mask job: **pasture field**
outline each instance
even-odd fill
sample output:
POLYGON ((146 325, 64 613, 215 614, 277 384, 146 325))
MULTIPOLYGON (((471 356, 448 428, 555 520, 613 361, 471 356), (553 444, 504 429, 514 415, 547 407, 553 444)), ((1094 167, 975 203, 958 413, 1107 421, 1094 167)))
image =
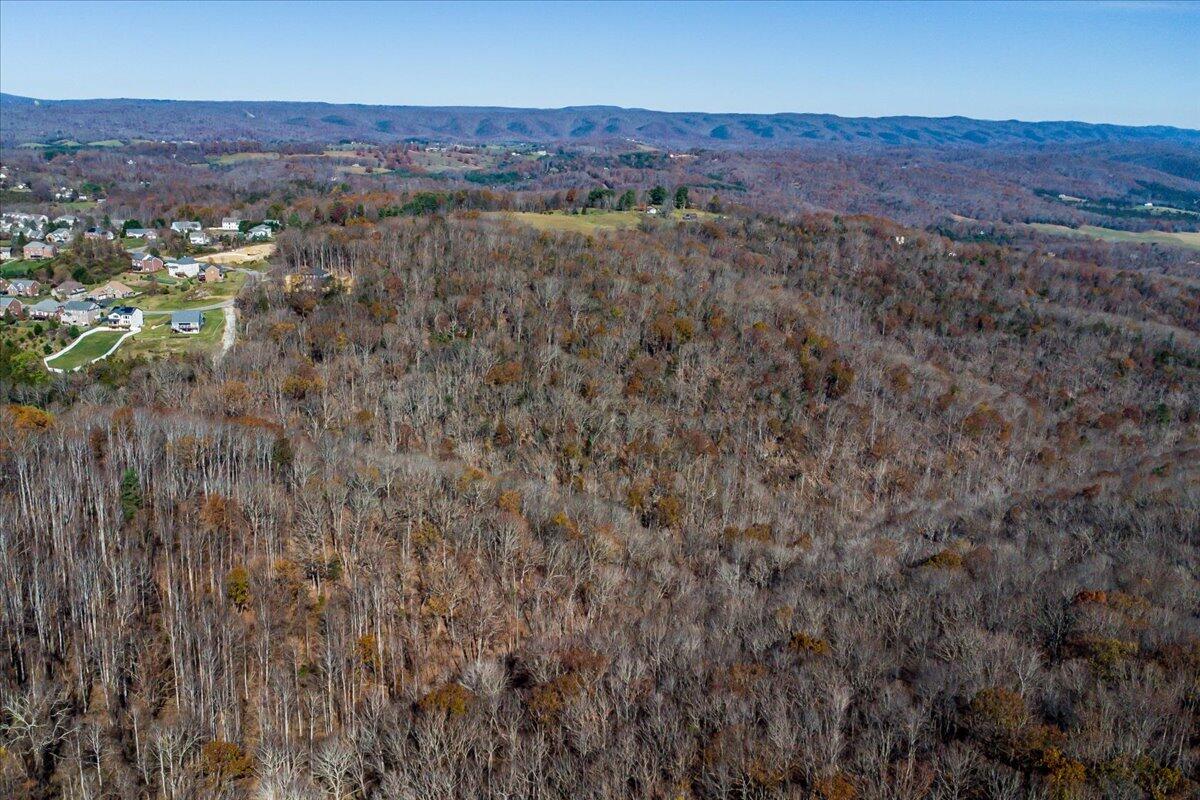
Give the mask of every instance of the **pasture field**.
POLYGON ((261 160, 277 160, 282 156, 278 153, 274 152, 259 152, 246 152, 232 153, 219 156, 215 156, 208 159, 210 164, 214 165, 223 166, 231 165, 248 161, 261 160))
POLYGON ((1200 232, 1170 232, 1156 231, 1134 232, 1088 225, 1072 228, 1066 226, 1046 223, 1031 223, 1029 226, 1044 233, 1073 237, 1093 238, 1113 242, 1130 242, 1184 247, 1192 249, 1200 249, 1200 232))

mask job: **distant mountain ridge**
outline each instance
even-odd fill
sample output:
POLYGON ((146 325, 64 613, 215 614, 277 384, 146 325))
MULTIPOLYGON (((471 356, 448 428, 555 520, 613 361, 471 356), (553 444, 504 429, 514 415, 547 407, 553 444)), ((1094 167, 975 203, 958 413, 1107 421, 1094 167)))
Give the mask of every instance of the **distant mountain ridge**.
POLYGON ((662 147, 779 148, 824 143, 869 147, 924 146, 987 146, 1150 141, 1200 144, 1200 131, 1163 126, 1140 127, 1072 122, 985 121, 961 117, 934 118, 920 117, 853 118, 807 113, 749 114, 657 111, 606 106, 585 106, 548 109, 394 106, 281 101, 189 101, 133 99, 43 100, 0 93, 0 143, 8 145, 64 139, 86 141, 136 138, 201 141, 251 139, 267 142, 324 142, 347 140, 382 143, 411 139, 481 143, 530 142, 598 143, 626 139, 662 147))

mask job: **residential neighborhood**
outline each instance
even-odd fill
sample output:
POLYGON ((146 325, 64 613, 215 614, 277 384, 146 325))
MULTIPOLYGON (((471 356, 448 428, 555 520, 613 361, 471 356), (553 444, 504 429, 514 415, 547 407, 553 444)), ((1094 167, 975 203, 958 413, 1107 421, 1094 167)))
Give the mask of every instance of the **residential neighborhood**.
POLYGON ((233 264, 246 263, 244 252, 267 255, 281 223, 276 219, 258 219, 234 213, 207 219, 185 214, 173 219, 137 219, 137 214, 96 215, 101 200, 88 204, 81 201, 82 192, 74 191, 71 202, 86 209, 39 213, 34 210, 5 210, 0 213, 0 256, 5 266, 0 289, 0 334, 19 332, 24 347, 36 348, 51 371, 69 370, 118 350, 136 352, 181 352, 197 348, 210 350, 220 344, 219 332, 231 318, 228 308, 217 314, 205 312, 229 306, 246 278, 246 268, 231 271, 231 266, 216 259, 223 248, 235 254, 233 264), (161 344, 174 336, 179 344, 163 348, 161 344), (75 342, 87 339, 88 347, 73 348, 75 342))

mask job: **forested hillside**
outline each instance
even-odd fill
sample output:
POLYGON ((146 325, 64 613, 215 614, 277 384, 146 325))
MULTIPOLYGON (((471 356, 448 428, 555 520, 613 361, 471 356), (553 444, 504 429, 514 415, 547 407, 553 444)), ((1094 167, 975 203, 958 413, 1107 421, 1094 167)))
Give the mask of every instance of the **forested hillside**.
POLYGON ((1166 142, 1200 146, 1199 131, 1161 126, 1136 127, 1063 121, 1039 122, 975 120, 963 117, 933 118, 918 117, 852 118, 806 113, 750 114, 666 112, 610 106, 585 106, 554 109, 395 106, 291 102, 151 100, 147 99, 45 100, 0 94, 0 107, 5 109, 0 141, 7 145, 67 138, 83 141, 138 138, 209 141, 237 138, 289 142, 326 142, 340 139, 384 143, 414 138, 466 143, 515 142, 592 142, 633 139, 658 146, 728 148, 776 148, 815 143, 841 143, 856 146, 995 146, 1019 144, 1166 142))
POLYGON ((953 240, 874 217, 736 212, 697 221, 644 219, 634 230, 542 231, 478 209, 458 208, 315 196, 280 237, 271 275, 239 296, 240 340, 224 359, 125 360, 47 382, 8 380, 0 436, 0 637, 0 795, 17 797, 368 798, 1190 798, 1199 792, 1200 297, 1193 277, 1117 268, 1062 254, 953 240))

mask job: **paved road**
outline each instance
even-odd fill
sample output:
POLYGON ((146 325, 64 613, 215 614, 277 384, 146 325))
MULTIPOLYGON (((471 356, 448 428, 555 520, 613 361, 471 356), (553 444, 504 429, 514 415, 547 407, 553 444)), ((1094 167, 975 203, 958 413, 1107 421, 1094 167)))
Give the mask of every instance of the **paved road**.
POLYGON ((232 306, 235 301, 235 297, 218 303, 184 309, 158 310, 143 310, 144 315, 148 316, 155 315, 167 315, 181 310, 194 311, 211 311, 232 306))

